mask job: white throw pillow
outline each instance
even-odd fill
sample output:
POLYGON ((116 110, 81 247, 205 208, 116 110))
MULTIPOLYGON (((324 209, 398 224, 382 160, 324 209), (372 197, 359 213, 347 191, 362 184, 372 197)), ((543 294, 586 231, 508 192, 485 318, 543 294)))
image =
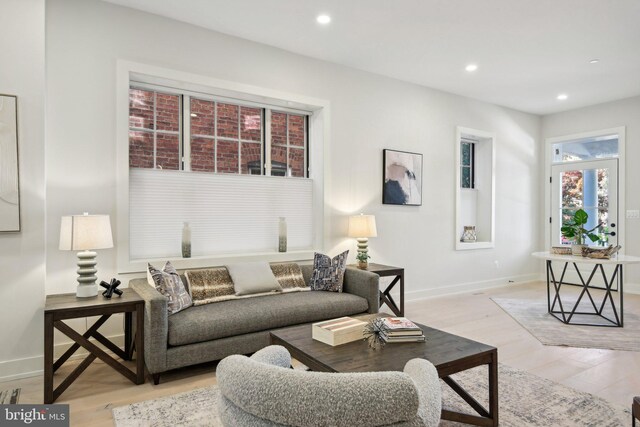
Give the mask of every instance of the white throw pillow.
POLYGON ((248 262, 236 264, 225 265, 234 284, 235 295, 239 296, 258 293, 271 292, 281 292, 282 288, 276 279, 268 263, 266 262, 248 262))

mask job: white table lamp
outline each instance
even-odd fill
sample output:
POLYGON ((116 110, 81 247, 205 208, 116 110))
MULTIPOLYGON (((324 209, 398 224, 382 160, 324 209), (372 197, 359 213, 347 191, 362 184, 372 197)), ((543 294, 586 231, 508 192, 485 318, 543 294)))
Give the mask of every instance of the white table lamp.
POLYGON ((377 229, 374 215, 369 215, 359 214, 361 215, 349 216, 349 227, 348 236, 357 239, 358 253, 357 257, 359 264, 364 265, 365 269, 368 264, 368 237, 377 237, 377 229))
POLYGON ((63 216, 61 220, 60 239, 59 249, 78 251, 78 278, 77 297, 93 297, 98 295, 96 253, 92 250, 112 248, 113 242, 109 215, 91 215, 85 213, 81 215, 63 216))

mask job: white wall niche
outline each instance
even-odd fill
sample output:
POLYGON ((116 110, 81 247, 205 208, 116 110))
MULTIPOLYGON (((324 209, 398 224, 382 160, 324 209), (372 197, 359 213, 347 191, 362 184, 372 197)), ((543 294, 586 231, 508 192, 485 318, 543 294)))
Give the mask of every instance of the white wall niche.
POLYGON ((494 248, 495 242, 495 134, 489 132, 458 126, 456 130, 455 157, 456 181, 456 201, 455 246, 456 250, 464 250, 494 248), (461 145, 463 141, 472 143, 474 148, 472 160, 473 168, 473 188, 462 188, 462 182, 463 178, 461 156, 462 152, 461 145), (465 226, 476 226, 477 242, 462 242, 461 239, 465 226))

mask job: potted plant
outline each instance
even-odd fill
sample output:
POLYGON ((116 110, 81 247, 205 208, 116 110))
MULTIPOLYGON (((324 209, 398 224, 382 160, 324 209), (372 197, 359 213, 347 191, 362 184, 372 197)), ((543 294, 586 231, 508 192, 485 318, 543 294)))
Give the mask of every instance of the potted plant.
POLYGON ((362 269, 366 269, 368 266, 368 260, 370 257, 367 252, 360 252, 359 250, 356 257, 358 268, 362 269))
POLYGON ((588 231, 585 227, 589 217, 586 211, 580 209, 575 212, 573 218, 563 224, 561 228, 562 236, 568 239, 573 239, 572 250, 572 255, 582 255, 582 248, 586 246, 585 242, 586 236, 592 241, 597 243, 600 239, 600 235, 592 233, 602 225, 600 224, 588 231))

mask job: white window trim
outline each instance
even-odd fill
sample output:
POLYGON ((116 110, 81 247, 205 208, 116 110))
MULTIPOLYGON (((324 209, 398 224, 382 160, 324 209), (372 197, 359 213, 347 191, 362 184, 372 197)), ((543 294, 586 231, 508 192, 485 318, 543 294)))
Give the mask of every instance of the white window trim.
POLYGON ((622 246, 620 250, 621 255, 625 253, 626 222, 626 187, 625 183, 626 171, 626 126, 611 128, 546 138, 545 142, 544 189, 544 211, 543 215, 544 227, 544 247, 549 251, 551 247, 551 225, 549 222, 549 216, 551 209, 551 184, 549 180, 551 176, 551 167, 553 163, 553 144, 575 140, 591 138, 601 136, 617 134, 618 138, 618 229, 618 244, 622 246))
MULTIPOLYGON (((495 248, 495 237, 496 233, 495 218, 495 207, 496 193, 495 189, 496 177, 496 134, 492 132, 488 132, 465 127, 457 126, 456 131, 455 160, 456 158, 455 205, 455 250, 491 249, 495 248), (491 205, 490 209, 491 221, 491 232, 489 241, 480 241, 472 243, 464 242, 460 242, 460 231, 464 224, 462 224, 461 203, 461 195, 463 191, 477 191, 477 189, 463 189, 461 186, 461 142, 463 134, 469 134, 479 138, 490 140, 491 148, 491 181, 490 185, 491 191, 491 205)), ((489 142, 479 142, 484 144, 489 142)))
POLYGON ((117 178, 116 237, 117 265, 118 273, 145 272, 147 262, 161 260, 131 260, 129 254, 129 91, 131 81, 142 82, 158 86, 172 87, 198 93, 215 93, 218 97, 245 103, 269 104, 279 111, 288 112, 310 112, 308 133, 311 143, 308 147, 310 163, 308 167, 308 177, 313 180, 313 247, 306 250, 282 253, 274 252, 247 253, 242 255, 232 254, 201 257, 168 259, 177 269, 207 267, 242 261, 295 261, 312 259, 314 251, 323 251, 329 244, 323 230, 328 227, 329 211, 326 189, 330 188, 330 178, 328 160, 328 148, 330 144, 330 103, 326 100, 259 87, 151 65, 122 60, 118 60, 116 67, 116 140, 117 178))

